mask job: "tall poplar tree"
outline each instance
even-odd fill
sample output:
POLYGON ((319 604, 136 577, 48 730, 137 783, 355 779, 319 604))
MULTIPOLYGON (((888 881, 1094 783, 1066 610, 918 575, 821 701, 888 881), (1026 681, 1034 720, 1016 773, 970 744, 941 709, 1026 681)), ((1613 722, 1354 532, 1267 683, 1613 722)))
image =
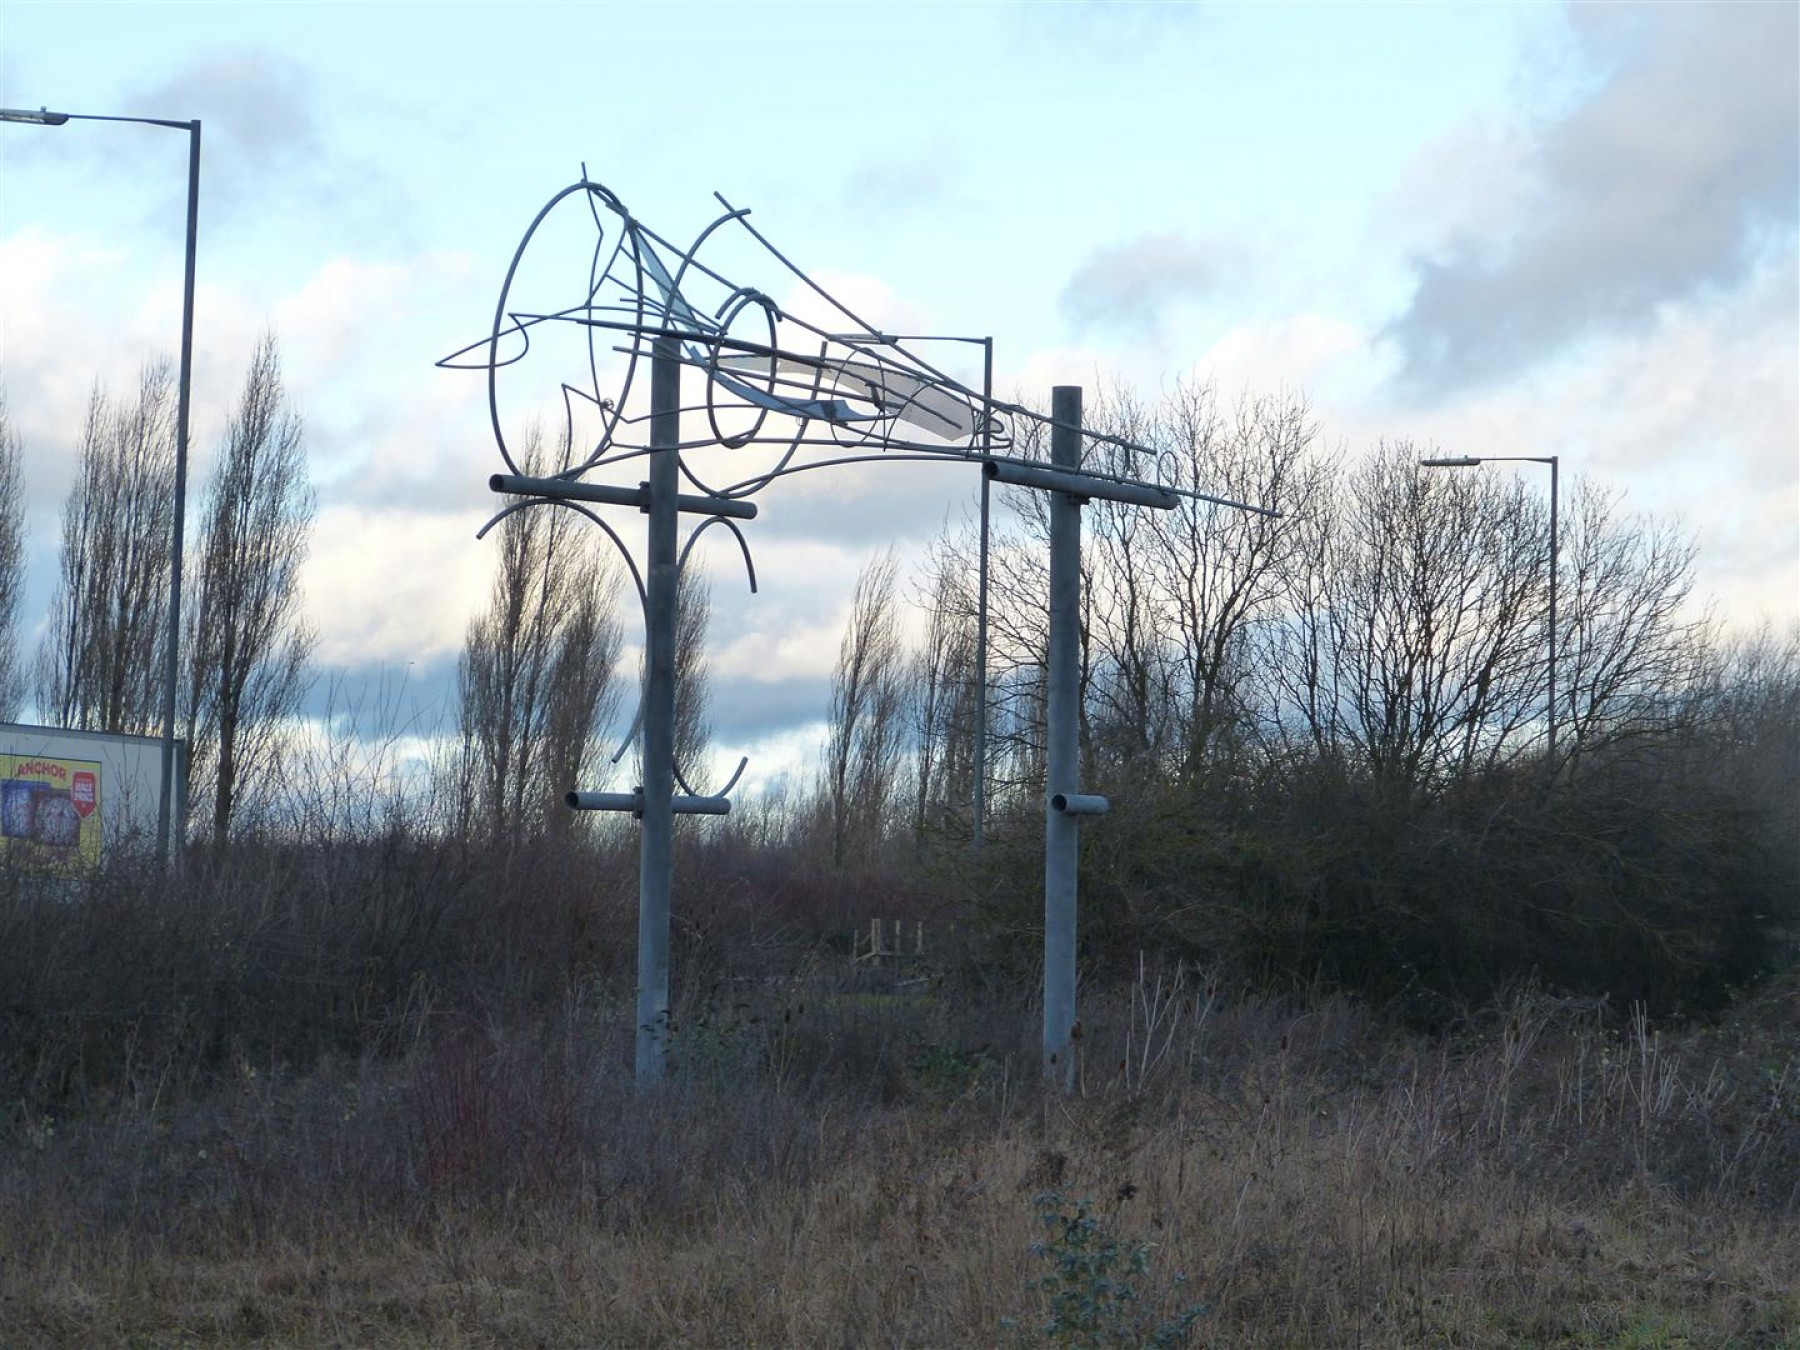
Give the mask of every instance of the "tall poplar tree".
POLYGON ((301 615, 301 572, 307 553, 315 500, 308 481, 302 421, 286 398, 276 337, 265 333, 254 350, 245 383, 208 484, 185 624, 189 695, 187 719, 195 792, 209 796, 214 841, 225 843, 247 791, 273 778, 286 720, 296 712, 307 688, 314 637, 301 615))

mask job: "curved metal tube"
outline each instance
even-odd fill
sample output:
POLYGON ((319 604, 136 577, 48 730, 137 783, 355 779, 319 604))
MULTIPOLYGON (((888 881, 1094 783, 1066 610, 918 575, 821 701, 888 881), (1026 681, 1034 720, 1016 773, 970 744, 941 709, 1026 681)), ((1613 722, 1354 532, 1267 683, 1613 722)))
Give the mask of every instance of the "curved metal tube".
POLYGON ((715 525, 724 525, 736 538, 746 565, 750 592, 756 594, 758 589, 752 558, 745 536, 733 520, 721 515, 715 515, 704 520, 691 531, 677 561, 676 568, 678 576, 685 568, 689 554, 703 532, 715 525))
POLYGON ((561 507, 576 512, 601 528, 618 549, 623 557, 642 604, 647 596, 647 591, 639 570, 627 547, 616 531, 593 511, 578 503, 550 498, 532 498, 508 505, 489 519, 476 534, 476 539, 481 540, 495 526, 512 514, 537 506, 561 507))

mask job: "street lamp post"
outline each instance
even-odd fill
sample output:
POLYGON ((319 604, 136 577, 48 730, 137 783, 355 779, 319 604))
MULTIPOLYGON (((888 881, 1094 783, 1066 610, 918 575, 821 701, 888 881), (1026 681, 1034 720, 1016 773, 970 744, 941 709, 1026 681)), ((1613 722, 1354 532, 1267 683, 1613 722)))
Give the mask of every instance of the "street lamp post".
POLYGON ((163 127, 185 131, 190 136, 186 207, 185 264, 178 386, 176 460, 170 556, 169 608, 162 705, 163 728, 157 838, 158 863, 168 862, 171 840, 172 805, 175 789, 175 724, 181 626, 181 601, 191 386, 201 122, 55 112, 40 110, 0 109, 0 121, 59 126, 71 121, 111 122, 163 127))
POLYGON ((1559 540, 1558 514, 1559 500, 1559 456, 1467 456, 1421 459, 1420 466, 1434 468, 1466 468, 1492 462, 1524 462, 1549 465, 1550 471, 1550 557, 1548 611, 1548 685, 1547 730, 1548 760, 1553 774, 1557 763, 1557 684, 1558 628, 1557 624, 1559 540))

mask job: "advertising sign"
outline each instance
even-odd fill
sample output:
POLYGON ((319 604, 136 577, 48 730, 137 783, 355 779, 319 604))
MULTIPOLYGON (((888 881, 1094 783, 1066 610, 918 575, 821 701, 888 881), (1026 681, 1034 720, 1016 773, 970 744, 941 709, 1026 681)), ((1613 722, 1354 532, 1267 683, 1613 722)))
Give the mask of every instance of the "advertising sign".
POLYGON ((0 753, 0 844, 9 862, 40 867, 92 866, 100 859, 103 823, 103 769, 101 761, 0 753))
MULTIPOLYGON (((88 731, 0 722, 0 866, 56 870, 90 866, 124 852, 148 852, 155 848, 161 805, 164 744, 159 737, 88 731)), ((171 804, 170 839, 185 839, 187 744, 175 742, 176 785, 171 804)))

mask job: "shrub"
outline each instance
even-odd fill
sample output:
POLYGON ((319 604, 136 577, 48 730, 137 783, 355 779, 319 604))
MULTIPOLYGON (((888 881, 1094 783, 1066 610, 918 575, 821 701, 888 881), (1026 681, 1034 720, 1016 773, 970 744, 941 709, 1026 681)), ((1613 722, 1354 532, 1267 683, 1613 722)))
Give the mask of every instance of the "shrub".
MULTIPOLYGON (((1054 1190, 1034 1197, 1034 1206, 1048 1236, 1031 1249, 1050 1269, 1031 1285, 1044 1299, 1046 1318, 1037 1330, 1046 1343, 1080 1350, 1111 1350, 1116 1346, 1157 1350, 1185 1344, 1193 1324, 1208 1311, 1204 1305, 1193 1304, 1168 1319, 1159 1320, 1146 1286, 1151 1274, 1150 1245, 1142 1240, 1122 1241, 1103 1220, 1095 1216, 1087 1198, 1071 1202, 1054 1190)), ((1179 1289, 1185 1279, 1178 1275, 1172 1282, 1171 1292, 1179 1289)))

